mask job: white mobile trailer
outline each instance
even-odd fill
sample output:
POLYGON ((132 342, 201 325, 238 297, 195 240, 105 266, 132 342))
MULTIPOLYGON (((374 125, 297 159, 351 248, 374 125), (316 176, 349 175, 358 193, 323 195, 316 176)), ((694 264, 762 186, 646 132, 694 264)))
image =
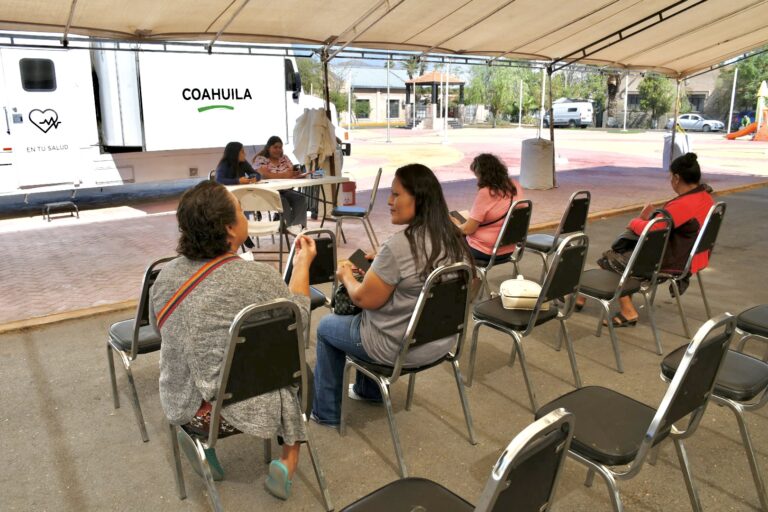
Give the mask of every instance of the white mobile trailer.
MULTIPOLYGON (((593 124, 593 106, 590 101, 578 100, 571 100, 562 98, 555 101, 552 106, 554 121, 554 126, 564 126, 585 128, 593 124)), ((549 114, 547 113, 544 119, 544 126, 549 127, 549 114)))
POLYGON ((85 188, 173 180, 205 175, 215 167, 227 142, 236 140, 248 145, 262 145, 270 135, 281 135, 289 152, 295 119, 304 111, 300 99, 300 78, 296 72, 294 59, 283 55, 244 55, 192 53, 129 52, 108 50, 0 48, 0 99, 5 125, 0 133, 0 194, 5 195, 62 189, 85 188))

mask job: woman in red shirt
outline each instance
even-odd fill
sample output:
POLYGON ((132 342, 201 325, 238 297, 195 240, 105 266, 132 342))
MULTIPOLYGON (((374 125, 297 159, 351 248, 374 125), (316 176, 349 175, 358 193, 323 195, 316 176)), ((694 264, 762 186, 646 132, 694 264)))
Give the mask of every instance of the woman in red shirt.
MULTIPOLYGON (((522 198, 522 190, 519 184, 509 177, 507 168, 495 155, 484 153, 477 156, 469 167, 477 177, 478 192, 473 203, 468 219, 462 223, 451 216, 452 221, 460 228, 465 235, 472 254, 476 262, 483 265, 490 260, 493 247, 497 239, 507 212, 512 202, 522 198)), ((515 244, 499 247, 497 256, 507 255, 515 250, 515 244)))
MULTIPOLYGON (((710 209, 714 203, 709 185, 701 183, 701 170, 695 153, 688 153, 675 159, 670 166, 670 183, 677 196, 662 207, 671 216, 673 225, 661 268, 666 273, 680 273, 684 267, 694 243, 710 209)), ((637 323, 638 313, 634 306, 630 296, 620 297, 620 311, 612 319, 615 327, 633 326, 637 323)), ((650 220, 651 214, 658 208, 648 203, 637 218, 630 220, 627 228, 639 236, 650 220)), ((694 256, 690 270, 694 274, 708 265, 709 252, 703 252, 694 256)), ((576 303, 579 309, 585 303, 583 298, 576 303)))

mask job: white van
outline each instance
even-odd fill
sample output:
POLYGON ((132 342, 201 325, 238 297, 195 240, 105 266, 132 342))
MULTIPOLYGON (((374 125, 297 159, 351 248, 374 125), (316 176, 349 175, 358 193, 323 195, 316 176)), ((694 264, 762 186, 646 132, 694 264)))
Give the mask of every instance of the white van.
MULTIPOLYGON (((567 126, 572 128, 577 127, 585 128, 593 124, 593 107, 591 102, 586 100, 576 100, 565 98, 561 98, 553 102, 552 108, 553 110, 554 126, 567 126)), ((544 119, 544 126, 549 128, 549 114, 547 113, 544 119)))

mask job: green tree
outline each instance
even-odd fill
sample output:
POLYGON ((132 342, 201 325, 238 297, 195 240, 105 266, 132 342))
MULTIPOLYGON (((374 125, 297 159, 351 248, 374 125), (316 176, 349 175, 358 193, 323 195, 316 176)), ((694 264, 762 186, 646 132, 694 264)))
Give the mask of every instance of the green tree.
MULTIPOLYGON (((313 95, 322 98, 324 94, 324 89, 323 68, 321 62, 316 58, 304 58, 300 57, 296 59, 299 72, 301 76, 303 92, 306 94, 313 93, 313 95)), ((329 67, 329 90, 330 102, 334 104, 338 113, 346 111, 348 101, 346 93, 342 92, 343 81, 338 74, 333 68, 329 67)))
MULTIPOLYGON (((762 53, 746 59, 734 65, 722 68, 718 76, 716 87, 706 104, 705 111, 708 115, 722 119, 728 116, 735 68, 739 68, 734 103, 734 111, 753 111, 757 103, 757 93, 763 80, 768 80, 768 53, 762 53)), ((767 46, 761 50, 768 50, 767 46)))
POLYGON ((511 118, 516 118, 519 112, 520 102, 519 88, 521 79, 523 83, 523 94, 522 107, 524 114, 539 107, 539 93, 541 85, 540 72, 525 68, 515 68, 495 66, 475 66, 470 69, 466 94, 466 102, 472 104, 481 104, 486 106, 491 114, 493 126, 496 127, 499 117, 506 114, 511 118))
POLYGON ((652 74, 648 74, 643 78, 638 87, 638 91, 640 98, 640 108, 645 111, 651 113, 652 121, 655 126, 659 117, 672 109, 675 95, 675 89, 670 80, 664 77, 652 74))
POLYGON ((412 56, 407 59, 400 62, 401 69, 405 69, 409 79, 420 76, 424 74, 426 70, 426 62, 423 61, 416 56, 412 56))

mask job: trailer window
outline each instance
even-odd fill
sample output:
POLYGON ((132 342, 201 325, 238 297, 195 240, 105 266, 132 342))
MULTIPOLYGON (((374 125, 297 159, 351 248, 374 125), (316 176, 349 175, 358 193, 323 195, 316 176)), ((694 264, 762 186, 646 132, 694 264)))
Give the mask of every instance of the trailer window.
POLYGON ((48 59, 24 58, 19 61, 21 81, 23 89, 27 91, 56 91, 56 81, 54 64, 52 60, 48 59))

